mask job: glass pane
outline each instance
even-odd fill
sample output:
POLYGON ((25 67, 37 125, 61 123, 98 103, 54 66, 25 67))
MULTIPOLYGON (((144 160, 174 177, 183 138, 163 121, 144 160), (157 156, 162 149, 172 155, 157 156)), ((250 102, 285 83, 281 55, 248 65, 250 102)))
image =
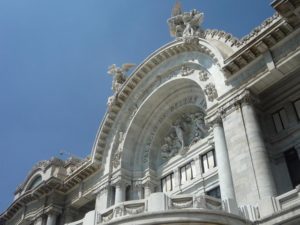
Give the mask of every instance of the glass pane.
POLYGON ((287 115, 285 109, 281 109, 283 110, 279 110, 281 111, 279 112, 283 126, 285 129, 288 125, 288 120, 287 115))
POLYGON ((275 113, 274 115, 273 113, 273 119, 275 127, 277 132, 279 132, 283 130, 283 128, 280 118, 279 113, 275 113))
POLYGON ((181 173, 181 184, 184 184, 185 183, 187 179, 186 174, 186 170, 185 169, 187 168, 183 167, 180 169, 181 173))
POLYGON ((195 162, 193 161, 191 162, 192 172, 192 177, 193 179, 196 175, 196 169, 195 162))
POLYGON ((190 163, 186 165, 186 171, 187 177, 186 178, 187 180, 191 180, 192 178, 192 171, 190 163))
POLYGON ((166 179, 166 178, 162 180, 162 188, 163 190, 161 191, 166 192, 167 192, 166 179))
POLYGON ((204 173, 208 171, 208 164, 207 155, 203 155, 202 158, 203 171, 204 173))
POLYGON ((300 118, 300 100, 298 100, 294 102, 294 104, 298 118, 299 120, 300 118))
POLYGON ((214 167, 214 158, 213 151, 211 151, 207 153, 208 157, 209 170, 210 169, 214 167))
POLYGON ((167 176, 167 191, 171 191, 172 190, 172 186, 171 181, 172 183, 171 178, 171 176, 169 176, 171 175, 167 176))

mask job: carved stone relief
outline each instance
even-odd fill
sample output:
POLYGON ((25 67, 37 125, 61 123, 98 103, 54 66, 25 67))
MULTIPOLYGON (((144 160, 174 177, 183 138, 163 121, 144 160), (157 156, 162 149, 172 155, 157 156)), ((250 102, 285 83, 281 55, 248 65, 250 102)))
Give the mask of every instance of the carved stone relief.
MULTIPOLYGON (((149 157, 149 153, 151 148, 152 142, 157 131, 159 127, 157 124, 158 124, 162 124, 165 118, 167 117, 177 109, 185 105, 192 104, 196 104, 198 97, 196 96, 192 96, 184 98, 183 98, 173 105, 171 105, 167 111, 162 115, 159 118, 157 123, 152 129, 149 136, 147 141, 146 142, 146 146, 144 152, 144 163, 146 163, 148 161, 149 157)), ((205 104, 204 99, 202 103, 202 101, 198 104, 203 105, 205 104)))
POLYGON ((206 85, 204 91, 204 92, 207 96, 209 101, 211 101, 211 102, 218 97, 217 91, 214 84, 212 83, 210 83, 206 85))
POLYGON ((206 71, 202 70, 199 72, 199 77, 200 81, 207 81, 208 79, 208 73, 206 71))
POLYGON ((166 161, 178 154, 184 155, 188 151, 190 146, 194 143, 205 137, 207 134, 207 129, 204 122, 204 113, 200 112, 194 113, 185 113, 173 123, 169 130, 167 134, 163 139, 161 146, 161 154, 164 161, 166 161))
POLYGON ((183 76, 187 76, 193 73, 195 70, 185 65, 183 65, 181 69, 181 75, 183 76))
POLYGON ((113 167, 116 168, 120 165, 120 161, 122 156, 123 148, 122 144, 124 139, 124 135, 123 132, 119 132, 118 148, 118 149, 113 156, 112 163, 113 167))

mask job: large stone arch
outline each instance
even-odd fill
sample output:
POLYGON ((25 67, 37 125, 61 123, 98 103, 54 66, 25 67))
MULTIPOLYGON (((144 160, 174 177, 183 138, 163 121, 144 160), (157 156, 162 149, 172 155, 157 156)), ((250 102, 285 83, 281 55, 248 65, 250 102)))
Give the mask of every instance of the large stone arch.
MULTIPOLYGON (((93 151, 93 161, 101 161, 104 168, 104 174, 112 172, 122 167, 126 168, 125 164, 121 163, 122 159, 126 158, 123 146, 125 142, 130 142, 130 136, 127 132, 134 123, 132 123, 133 119, 138 111, 141 110, 146 100, 164 85, 180 79, 184 83, 188 80, 198 85, 198 92, 203 94, 206 103, 206 107, 209 108, 216 104, 218 97, 222 95, 228 88, 225 83, 225 78, 221 68, 223 61, 222 54, 213 46, 207 41, 201 38, 197 44, 186 44, 180 41, 170 43, 155 52, 151 55, 140 65, 136 69, 124 84, 118 94, 118 98, 110 107, 102 123, 98 133, 93 151)), ((140 154, 134 157, 140 157, 142 161, 140 154)), ((141 171, 143 166, 139 166, 141 171)))
POLYGON ((131 123, 124 139, 123 151, 121 164, 126 170, 143 173, 144 170, 149 169, 156 170, 158 166, 162 163, 160 156, 160 138, 172 124, 172 122, 185 113, 196 112, 205 112, 206 104, 204 93, 199 84, 192 79, 188 78, 175 78, 162 85, 148 97, 137 112, 131 123))

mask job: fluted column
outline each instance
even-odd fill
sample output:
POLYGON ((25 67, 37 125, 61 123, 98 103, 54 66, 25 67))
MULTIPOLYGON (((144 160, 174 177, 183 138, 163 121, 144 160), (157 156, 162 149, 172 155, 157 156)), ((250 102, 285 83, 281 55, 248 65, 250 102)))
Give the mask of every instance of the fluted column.
POLYGON ((46 225, 56 225, 57 215, 56 213, 52 213, 50 212, 47 216, 47 220, 46 225))
POLYGON ((215 146, 216 158, 217 162, 218 170, 219 181, 222 199, 222 200, 224 204, 224 208, 228 211, 234 213, 238 213, 237 205, 236 200, 233 183, 231 171, 229 158, 228 153, 225 136, 220 116, 216 116, 218 117, 213 121, 213 130, 215 146))
POLYGON ((246 133, 247 135, 251 155, 256 178, 259 191, 259 195, 261 199, 274 196, 276 193, 275 185, 270 167, 269 160, 266 148, 264 142, 262 134, 252 101, 251 97, 248 95, 244 97, 241 105, 243 118, 244 120, 246 133))

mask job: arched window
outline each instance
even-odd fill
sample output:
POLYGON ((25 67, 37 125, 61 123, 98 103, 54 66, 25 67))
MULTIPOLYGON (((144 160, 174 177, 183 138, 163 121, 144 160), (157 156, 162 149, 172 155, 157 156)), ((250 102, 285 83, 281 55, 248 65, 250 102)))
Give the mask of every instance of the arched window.
POLYGON ((39 185, 42 181, 42 177, 40 175, 36 177, 35 177, 28 187, 27 190, 29 190, 33 189, 39 185))

